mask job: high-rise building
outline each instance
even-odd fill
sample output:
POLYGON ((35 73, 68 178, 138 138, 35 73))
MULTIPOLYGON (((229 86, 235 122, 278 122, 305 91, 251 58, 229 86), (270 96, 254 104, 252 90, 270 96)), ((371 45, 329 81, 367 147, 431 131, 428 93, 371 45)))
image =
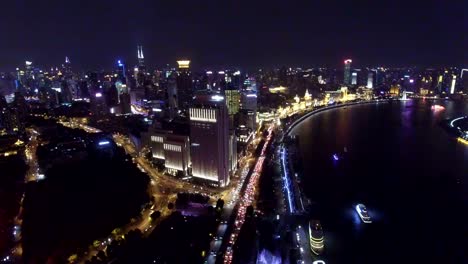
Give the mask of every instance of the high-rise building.
POLYGON ((234 134, 234 130, 232 130, 229 136, 229 171, 231 175, 233 174, 236 169, 237 163, 237 138, 235 132, 234 134))
POLYGON ((230 140, 228 112, 225 103, 224 98, 218 94, 213 94, 196 99, 195 106, 189 108, 190 126, 192 173, 193 177, 203 179, 221 187, 223 187, 229 184, 229 174, 231 166, 229 157, 230 151, 229 144, 230 140))
POLYGON ((177 62, 179 71, 185 70, 189 70, 190 66, 190 60, 178 60, 177 62))
POLYGON ((369 88, 373 88, 373 74, 374 73, 370 72, 369 71, 367 81, 367 86, 365 87, 369 88))
POLYGON ((174 118, 177 112, 178 108, 178 97, 177 88, 176 73, 172 73, 167 79, 167 103, 169 112, 169 116, 170 118, 174 118))
POLYGON ((124 92, 120 94, 120 99, 121 113, 123 114, 127 114, 131 113, 131 102, 130 95, 128 92, 124 92))
POLYGON ((30 61, 25 61, 25 77, 28 79, 32 78, 33 72, 33 68, 32 64, 34 64, 30 61))
POLYGON ((240 94, 239 90, 235 89, 227 89, 224 91, 225 95, 226 103, 228 110, 228 114, 231 116, 233 116, 239 112, 240 106, 240 94))
POLYGON ((65 59, 65 63, 63 65, 64 76, 67 78, 70 78, 72 74, 71 64, 70 60, 66 55, 65 59))
POLYGON ((0 132, 10 133, 13 129, 12 125, 11 116, 11 112, 5 97, 4 96, 0 94, 0 132))
POLYGON ((241 125, 245 126, 252 131, 256 131, 256 125, 257 103, 257 94, 252 91, 243 91, 242 94, 241 99, 241 103, 240 107, 241 109, 241 113, 239 117, 239 125, 241 125))
POLYGON ((356 85, 357 83, 357 72, 353 72, 352 74, 351 85, 356 85))
POLYGON ((117 77, 120 82, 125 84, 127 83, 126 76, 126 68, 124 62, 122 60, 118 60, 117 63, 118 68, 117 71, 117 77))
POLYGON ((102 117, 108 113, 108 110, 105 98, 102 90, 98 89, 91 89, 90 101, 91 111, 93 115, 93 117, 98 119, 102 117))
POLYGON ((145 69, 144 58, 143 50, 142 46, 137 46, 137 50, 138 66, 140 70, 141 70, 145 69))
POLYGON ((145 85, 146 75, 146 67, 144 61, 144 57, 143 50, 142 46, 137 46, 137 53, 138 65, 134 70, 134 75, 136 82, 137 87, 141 88, 142 87, 145 85))
POLYGON ((190 60, 177 60, 178 65, 178 69, 176 81, 177 83, 178 108, 184 110, 188 109, 192 102, 192 97, 193 93, 192 88, 192 78, 190 70, 190 60))
POLYGON ((460 74, 461 90, 466 94, 468 94, 468 69, 462 69, 460 74))
POLYGON ((344 84, 348 84, 347 85, 351 84, 351 66, 352 60, 350 59, 346 59, 344 62, 344 84))
POLYGON ((450 94, 454 94, 455 92, 457 77, 456 75, 452 75, 452 79, 450 87, 450 94))
POLYGON ((256 112, 257 110, 257 95, 255 92, 251 91, 244 91, 242 92, 240 108, 246 110, 251 110, 256 112))

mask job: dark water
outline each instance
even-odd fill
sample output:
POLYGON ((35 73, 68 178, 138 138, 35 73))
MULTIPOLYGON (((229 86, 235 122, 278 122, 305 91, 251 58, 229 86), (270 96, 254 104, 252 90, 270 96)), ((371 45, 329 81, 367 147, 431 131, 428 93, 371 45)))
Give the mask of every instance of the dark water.
POLYGON ((447 101, 399 101, 385 104, 356 106, 326 112, 311 117, 295 128, 292 133, 299 136, 303 167, 303 181, 305 192, 316 204, 313 214, 319 213, 325 233, 326 254, 322 257, 329 263, 466 263, 467 237, 467 214, 468 147, 451 138, 439 125, 439 121, 468 113, 468 103, 447 101), (366 204, 374 221, 371 225, 361 223, 352 206, 359 202, 366 204), (445 105, 445 111, 433 112, 430 107, 434 103, 445 105), (344 157, 336 162, 332 160, 332 153, 338 153, 344 157))

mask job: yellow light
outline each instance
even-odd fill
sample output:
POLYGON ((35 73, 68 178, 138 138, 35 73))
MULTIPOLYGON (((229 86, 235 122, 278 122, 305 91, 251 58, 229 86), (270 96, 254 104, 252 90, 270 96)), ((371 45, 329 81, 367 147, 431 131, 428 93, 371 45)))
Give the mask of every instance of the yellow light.
POLYGON ((185 69, 189 68, 190 62, 190 60, 178 60, 177 62, 180 69, 185 69))
POLYGON ((462 139, 464 138, 459 137, 458 140, 460 142, 466 145, 468 145, 468 140, 462 139))

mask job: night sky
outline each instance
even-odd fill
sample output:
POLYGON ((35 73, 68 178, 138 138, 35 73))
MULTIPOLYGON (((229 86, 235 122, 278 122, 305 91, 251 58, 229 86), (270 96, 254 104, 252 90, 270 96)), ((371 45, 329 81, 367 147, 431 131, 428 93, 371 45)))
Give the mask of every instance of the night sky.
POLYGON ((468 7, 468 1, 429 0, 419 1, 406 0, 342 1, 239 1, 220 0, 216 1, 189 1, 83 0, 52 0, 42 1, 11 0, 2 2, 0 17, 1 32, 0 45, 0 70, 13 70, 18 66, 23 66, 26 59, 32 60, 36 65, 48 66, 61 64, 65 56, 69 56, 75 69, 109 69, 118 58, 126 60, 132 67, 136 62, 136 45, 143 45, 148 68, 160 67, 179 58, 190 58, 195 68, 230 66, 245 68, 281 66, 339 66, 344 58, 351 57, 355 65, 418 66, 437 66, 444 65, 467 66, 467 20, 464 15, 468 7))

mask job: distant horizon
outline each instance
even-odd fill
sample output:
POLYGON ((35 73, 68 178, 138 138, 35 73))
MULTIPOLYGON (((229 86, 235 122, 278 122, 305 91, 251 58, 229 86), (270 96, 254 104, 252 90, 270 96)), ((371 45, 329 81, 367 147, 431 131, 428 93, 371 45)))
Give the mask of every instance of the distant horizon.
POLYGON ((0 70, 10 70, 22 65, 23 60, 30 59, 37 65, 60 65, 66 56, 70 57, 75 69, 110 69, 118 58, 125 59, 131 67, 137 61, 137 46, 142 44, 147 65, 151 68, 175 62, 176 58, 191 58, 195 69, 226 67, 230 65, 241 68, 271 68, 286 65, 317 65, 337 68, 345 58, 353 58, 355 65, 362 67, 368 65, 438 67, 457 65, 467 65, 468 59, 464 10, 468 10, 468 1, 450 2, 431 0, 425 2, 396 0, 368 1, 299 1, 292 3, 277 0, 239 1, 232 2, 218 1, 136 1, 122 0, 80 1, 72 0, 66 1, 50 0, 45 4, 39 1, 23 0, 3 2, 4 15, 0 16, 0 24, 4 25, 2 34, 4 41, 0 42, 0 70))
MULTIPOLYGON (((296 69, 299 68, 304 69, 312 69, 323 68, 340 70, 344 68, 344 63, 333 63, 318 65, 319 64, 301 65, 290 65, 284 64, 253 66, 224 65, 204 66, 197 65, 197 62, 184 57, 184 59, 191 60, 190 69, 196 72, 200 72, 206 70, 232 70, 237 69, 243 71, 270 70, 280 69, 284 67, 296 69)), ((129 71, 138 65, 137 58, 131 59, 129 64, 126 59, 119 57, 115 61, 114 66, 110 63, 104 63, 99 68, 91 67, 84 67, 79 64, 75 64, 73 58, 69 56, 63 56, 63 61, 52 65, 46 65, 39 63, 32 59, 26 59, 20 64, 9 69, 0 68, 0 72, 8 73, 9 72, 15 72, 16 68, 25 69, 25 61, 31 61, 33 66, 43 70, 49 70, 56 67, 60 68, 65 61, 65 57, 68 57, 71 63, 72 71, 77 72, 100 71, 112 71, 117 69, 117 61, 122 60, 128 68, 126 69, 129 71)), ((380 68, 399 69, 397 68, 408 69, 412 68, 428 70, 431 69, 454 68, 468 68, 468 66, 460 65, 418 65, 414 64, 402 65, 390 65, 386 64, 370 65, 362 65, 355 63, 356 59, 351 58, 353 61, 351 65, 352 69, 380 68)), ((148 63, 145 57, 145 65, 147 69, 151 71, 156 70, 161 70, 168 66, 171 68, 178 68, 176 63, 177 59, 170 63, 157 65, 155 67, 152 63, 148 63)))

